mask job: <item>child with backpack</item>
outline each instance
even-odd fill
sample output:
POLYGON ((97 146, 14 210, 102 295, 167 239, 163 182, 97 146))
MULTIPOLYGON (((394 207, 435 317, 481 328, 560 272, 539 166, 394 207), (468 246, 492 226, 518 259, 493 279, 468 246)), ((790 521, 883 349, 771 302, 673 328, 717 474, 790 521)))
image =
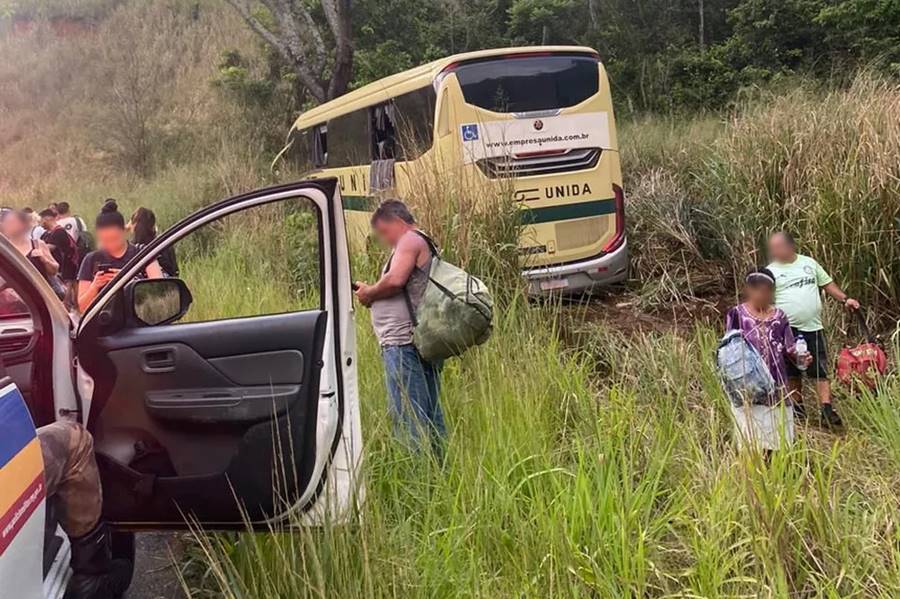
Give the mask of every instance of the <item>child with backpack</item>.
POLYGON ((737 331, 750 352, 755 352, 752 357, 764 368, 763 376, 770 376, 761 387, 768 386, 768 391, 751 397, 741 393, 738 383, 728 390, 732 392, 732 410, 736 426, 739 445, 752 444, 760 449, 768 451, 779 449, 784 443, 791 444, 794 438, 794 423, 791 399, 786 393, 789 361, 796 363, 802 367, 809 364, 811 357, 808 352, 798 356, 795 347, 795 340, 786 314, 774 305, 775 277, 768 268, 753 269, 746 275, 743 293, 744 302, 731 309, 726 316, 726 330, 737 331))

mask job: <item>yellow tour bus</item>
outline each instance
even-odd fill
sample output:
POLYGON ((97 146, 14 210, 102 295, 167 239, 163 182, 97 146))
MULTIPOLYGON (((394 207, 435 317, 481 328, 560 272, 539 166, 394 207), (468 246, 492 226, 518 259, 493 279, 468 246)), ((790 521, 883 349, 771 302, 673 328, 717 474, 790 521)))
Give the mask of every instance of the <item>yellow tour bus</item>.
POLYGON ((452 56, 378 80, 303 113, 295 122, 283 155, 310 177, 337 177, 341 184, 351 243, 357 247, 367 234, 369 218, 380 197, 406 197, 417 185, 417 169, 438 169, 462 180, 508 185, 513 199, 520 206, 522 230, 519 250, 530 293, 540 295, 552 292, 579 293, 627 279, 628 263, 621 170, 611 96, 606 72, 596 51, 583 47, 548 46, 485 50, 452 56))

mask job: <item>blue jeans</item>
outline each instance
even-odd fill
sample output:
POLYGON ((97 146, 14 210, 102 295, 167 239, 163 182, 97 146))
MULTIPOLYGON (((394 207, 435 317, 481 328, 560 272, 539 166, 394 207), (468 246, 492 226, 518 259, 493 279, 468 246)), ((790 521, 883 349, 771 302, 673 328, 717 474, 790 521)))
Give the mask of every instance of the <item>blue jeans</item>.
POLYGON ((420 449, 429 442, 439 454, 447 431, 439 399, 442 363, 434 364, 423 361, 413 344, 398 346, 384 346, 382 352, 385 369, 385 379, 390 403, 389 408, 394 425, 395 433, 409 443, 414 449, 420 449))

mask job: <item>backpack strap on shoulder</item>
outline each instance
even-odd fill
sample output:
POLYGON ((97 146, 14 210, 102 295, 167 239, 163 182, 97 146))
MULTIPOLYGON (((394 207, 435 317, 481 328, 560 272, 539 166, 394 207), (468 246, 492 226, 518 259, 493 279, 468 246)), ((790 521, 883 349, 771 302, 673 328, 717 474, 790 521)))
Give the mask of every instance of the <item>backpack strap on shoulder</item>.
MULTIPOLYGON (((414 327, 418 326, 418 322, 415 311, 407 286, 404 286, 402 292, 409 314, 412 323, 414 327)), ((436 244, 428 235, 417 229, 414 232, 426 242, 431 252, 433 257, 440 259, 440 252, 436 244)), ((389 271, 393 258, 393 251, 385 266, 385 272, 389 271)), ((418 265, 415 265, 416 270, 420 268, 418 265)))
POLYGON ((414 232, 425 241, 428 246, 434 257, 441 258, 439 249, 436 244, 431 237, 426 234, 417 228, 414 232))
MULTIPOLYGON (((418 323, 414 308, 406 285, 404 285, 402 292, 409 314, 412 323, 414 327, 418 325, 418 323)), ((384 273, 388 272, 390 269, 394 254, 392 252, 385 266, 384 273)), ((414 268, 419 268, 417 264, 414 268)))

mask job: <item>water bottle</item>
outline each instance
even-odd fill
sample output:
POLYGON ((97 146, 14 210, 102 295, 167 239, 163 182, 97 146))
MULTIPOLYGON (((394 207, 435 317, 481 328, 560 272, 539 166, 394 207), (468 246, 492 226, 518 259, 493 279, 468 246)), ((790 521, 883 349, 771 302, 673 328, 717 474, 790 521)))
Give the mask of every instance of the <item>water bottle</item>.
POLYGON ((796 339, 795 346, 795 350, 798 360, 798 367, 801 371, 805 371, 808 367, 802 363, 802 359, 808 354, 808 345, 802 334, 796 339))

